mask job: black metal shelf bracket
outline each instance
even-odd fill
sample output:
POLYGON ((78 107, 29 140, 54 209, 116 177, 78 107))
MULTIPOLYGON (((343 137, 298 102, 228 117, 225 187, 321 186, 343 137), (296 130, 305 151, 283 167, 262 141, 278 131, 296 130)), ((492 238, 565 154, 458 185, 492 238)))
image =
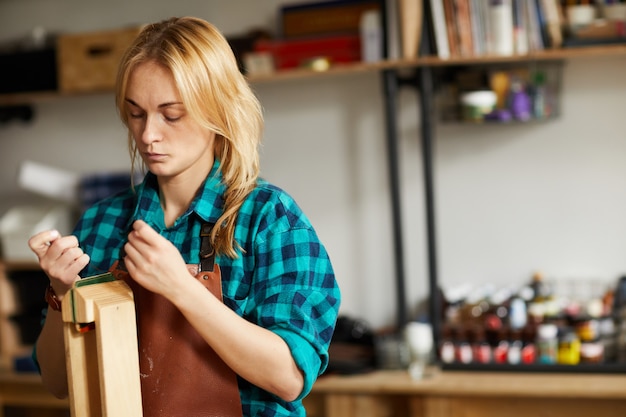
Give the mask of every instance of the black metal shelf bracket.
MULTIPOLYGON (((438 297, 432 295, 438 294, 434 193, 433 154, 434 80, 433 69, 427 66, 416 69, 409 75, 399 70, 391 69, 383 71, 383 79, 385 114, 387 150, 392 216, 392 226, 394 250, 396 294, 396 317, 398 329, 402 329, 408 321, 408 312, 406 296, 405 255, 402 220, 398 140, 399 135, 397 123, 397 100, 399 89, 405 86, 415 88, 419 94, 419 113, 424 185, 424 200, 426 216, 427 255, 429 286, 429 313, 433 326, 439 326, 438 316, 440 309, 438 297)), ((433 328, 434 336, 438 335, 438 328, 433 328)))
POLYGON ((392 217, 393 249, 395 273, 396 307, 396 318, 398 329, 402 329, 407 322, 407 313, 405 289, 404 248, 403 240, 399 165, 398 148, 397 105, 397 96, 400 83, 396 70, 386 70, 382 71, 384 94, 387 156, 390 190, 392 217))

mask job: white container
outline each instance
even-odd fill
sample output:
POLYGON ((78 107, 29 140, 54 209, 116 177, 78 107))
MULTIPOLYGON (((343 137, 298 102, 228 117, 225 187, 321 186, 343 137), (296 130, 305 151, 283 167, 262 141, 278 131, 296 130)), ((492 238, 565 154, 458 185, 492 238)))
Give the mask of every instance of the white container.
POLYGON ((567 19, 570 31, 574 33, 578 30, 583 28, 593 23, 595 19, 596 15, 596 7, 592 5, 573 5, 567 7, 566 12, 567 19))
POLYGON ((622 3, 617 4, 607 4, 603 6, 603 15, 606 19, 610 20, 619 21, 626 21, 626 4, 622 3))
POLYGON ((0 220, 0 253, 3 259, 9 261, 30 261, 37 260, 36 256, 30 249, 28 245, 28 240, 35 234, 45 230, 56 229, 63 235, 70 233, 70 211, 67 207, 63 206, 42 207, 38 206, 18 206, 8 210, 0 220))
POLYGON ((461 103, 463 120, 479 122, 483 120, 485 116, 493 111, 496 107, 497 99, 495 92, 488 90, 480 90, 465 93, 461 95, 460 101, 461 103))
POLYGON ((380 22, 381 18, 379 12, 375 10, 370 10, 363 13, 361 17, 360 24, 361 50, 361 61, 370 63, 382 60, 383 56, 382 48, 383 42, 382 28, 380 22))
POLYGON ((489 20, 491 31, 491 37, 492 53, 496 55, 507 56, 513 55, 514 51, 514 35, 513 12, 511 0, 490 0, 489 13, 489 20))

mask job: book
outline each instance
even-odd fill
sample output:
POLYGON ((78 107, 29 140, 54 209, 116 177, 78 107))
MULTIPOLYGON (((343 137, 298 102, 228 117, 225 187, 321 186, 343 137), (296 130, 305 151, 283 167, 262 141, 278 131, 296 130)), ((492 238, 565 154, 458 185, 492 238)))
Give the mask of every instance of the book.
POLYGON ((459 44, 459 51, 461 56, 470 56, 474 54, 473 35, 471 18, 470 13, 469 0, 454 0, 454 6, 459 44))
POLYGON ((531 0, 535 5, 535 11, 537 15, 537 19, 540 30, 541 38, 545 49, 551 47, 551 43, 550 36, 548 32, 548 27, 546 21, 545 14, 541 2, 543 0, 531 0))
POLYGON ((529 45, 528 46, 530 51, 540 51, 545 49, 544 41, 542 36, 540 22, 537 9, 538 5, 534 0, 529 2, 524 2, 526 7, 525 11, 527 16, 527 20, 528 24, 527 28, 528 40, 529 45))
POLYGON ((430 0, 430 9, 436 48, 438 57, 444 59, 450 58, 450 49, 448 39, 448 34, 446 26, 446 18, 445 16, 443 0, 430 0))
POLYGON ((399 0, 386 0, 385 2, 384 14, 383 18, 385 29, 385 47, 384 54, 387 59, 391 60, 395 60, 399 59, 401 54, 399 20, 399 6, 398 4, 399 0))
POLYGON ((526 9, 527 0, 513 0, 513 26, 514 48, 515 55, 523 55, 527 54, 529 50, 528 33, 528 25, 526 9))
POLYGON ((399 8, 401 43, 402 58, 407 59, 411 59, 417 57, 421 38, 423 11, 423 7, 422 0, 399 0, 399 8))
POLYGON ((486 10, 486 3, 482 0, 469 0, 470 15, 472 27, 472 32, 474 52, 475 55, 483 55, 487 53, 486 24, 485 26, 486 16, 485 18, 486 10))
POLYGON ((556 0, 541 0, 540 6, 542 7, 543 15, 545 19, 545 23, 550 41, 550 46, 553 48, 557 48, 561 46, 563 42, 563 36, 561 26, 561 21, 559 7, 556 0))
POLYGON ((443 0, 445 18, 446 22, 446 27, 449 46, 451 56, 458 56, 459 54, 458 35, 455 15, 455 11, 454 0, 443 0))

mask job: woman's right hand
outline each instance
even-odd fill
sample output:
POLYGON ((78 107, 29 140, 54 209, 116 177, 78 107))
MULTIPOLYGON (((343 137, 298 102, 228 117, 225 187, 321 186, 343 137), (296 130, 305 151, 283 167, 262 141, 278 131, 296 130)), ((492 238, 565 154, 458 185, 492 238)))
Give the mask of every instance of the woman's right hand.
POLYGON ((80 278, 78 274, 89 262, 89 256, 79 247, 77 238, 73 235, 63 236, 56 230, 48 230, 37 234, 31 237, 28 242, 30 248, 38 257, 40 266, 47 275, 59 301, 73 285, 80 278))

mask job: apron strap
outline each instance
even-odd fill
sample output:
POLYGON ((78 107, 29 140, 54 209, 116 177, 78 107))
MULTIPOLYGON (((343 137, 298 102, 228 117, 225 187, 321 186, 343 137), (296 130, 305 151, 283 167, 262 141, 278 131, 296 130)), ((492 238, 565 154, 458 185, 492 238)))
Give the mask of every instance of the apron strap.
POLYGON ((200 237, 201 241, 199 254, 200 258, 199 271, 203 271, 212 272, 214 268, 215 258, 215 252, 212 245, 211 240, 211 232, 215 224, 206 222, 201 225, 200 233, 200 237))

